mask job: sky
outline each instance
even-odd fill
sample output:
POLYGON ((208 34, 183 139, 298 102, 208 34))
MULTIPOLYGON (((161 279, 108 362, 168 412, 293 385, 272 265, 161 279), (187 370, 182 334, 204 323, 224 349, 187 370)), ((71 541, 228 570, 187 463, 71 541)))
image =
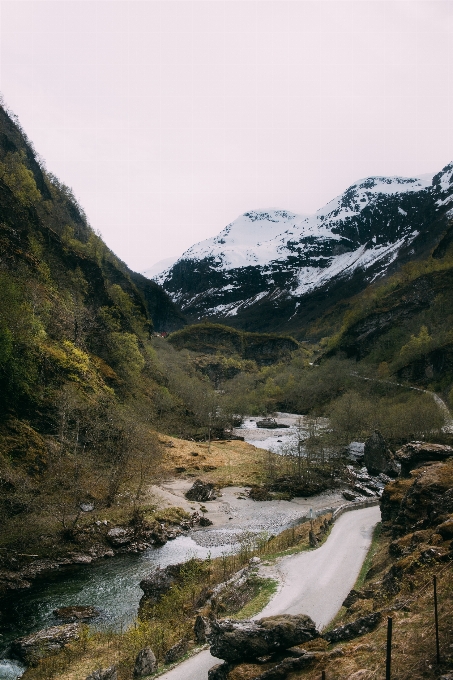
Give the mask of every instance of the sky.
POLYGON ((360 178, 372 175, 415 175, 438 171, 453 159, 453 3, 449 0, 290 0, 118 0, 0 0, 0 91, 51 172, 73 189, 93 228, 101 233, 108 246, 135 271, 143 271, 164 258, 180 255, 190 246, 219 232, 239 215, 252 209, 281 208, 304 214, 314 212, 360 178))

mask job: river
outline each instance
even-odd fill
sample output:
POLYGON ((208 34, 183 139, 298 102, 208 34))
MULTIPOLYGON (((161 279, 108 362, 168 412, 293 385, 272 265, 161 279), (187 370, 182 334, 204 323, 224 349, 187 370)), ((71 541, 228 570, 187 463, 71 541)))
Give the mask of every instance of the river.
MULTIPOLYGON (((61 623, 52 613, 56 608, 73 605, 92 605, 101 612, 101 616, 91 624, 94 629, 112 629, 119 630, 130 625, 136 616, 142 592, 138 584, 156 565, 163 567, 195 557, 205 558, 209 555, 215 557, 235 549, 237 543, 233 543, 243 521, 238 521, 235 534, 230 521, 231 533, 224 529, 196 531, 193 535, 181 536, 159 548, 151 548, 138 555, 122 555, 99 560, 89 565, 65 567, 37 580, 30 589, 14 592, 3 604, 3 615, 0 619, 0 657, 7 655, 8 646, 12 640, 40 629, 61 623)), ((247 418, 237 433, 256 446, 277 451, 295 438, 300 417, 293 414, 277 414, 277 420, 291 427, 283 429, 269 430, 257 428, 256 422, 260 418, 247 418)), ((280 531, 307 513, 307 507, 280 500, 272 518, 280 531)), ((0 680, 16 680, 23 672, 23 667, 8 658, 2 658, 0 662, 0 680)), ((263 531, 263 517, 272 509, 268 502, 259 520, 246 522, 248 531, 263 531)), ((327 506, 330 499, 321 502, 327 506)))

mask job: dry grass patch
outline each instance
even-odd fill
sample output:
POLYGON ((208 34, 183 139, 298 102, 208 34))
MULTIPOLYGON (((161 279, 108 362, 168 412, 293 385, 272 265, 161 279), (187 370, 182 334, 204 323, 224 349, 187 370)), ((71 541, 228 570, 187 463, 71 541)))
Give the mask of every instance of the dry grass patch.
POLYGON ((162 463, 163 474, 167 477, 197 477, 220 486, 244 486, 264 483, 266 474, 265 463, 268 452, 238 440, 213 441, 209 444, 205 442, 193 442, 166 436, 161 438, 165 451, 162 463))

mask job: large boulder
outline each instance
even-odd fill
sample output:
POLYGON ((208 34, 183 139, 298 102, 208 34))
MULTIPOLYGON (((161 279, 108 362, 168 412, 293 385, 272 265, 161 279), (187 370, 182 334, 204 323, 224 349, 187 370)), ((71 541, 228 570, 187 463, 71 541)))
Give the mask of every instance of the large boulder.
POLYGON ((364 448, 364 464, 369 474, 376 475, 383 473, 392 477, 398 476, 398 467, 395 462, 392 452, 388 448, 386 441, 379 431, 375 429, 375 432, 366 440, 364 448))
POLYGON ((138 680, 147 676, 154 672, 157 668, 157 661, 155 655, 150 647, 146 647, 138 653, 136 658, 134 667, 133 676, 134 680, 138 680))
POLYGON ((181 570, 184 564, 177 564, 175 565, 169 565, 163 569, 159 566, 147 577, 140 582, 140 587, 144 593, 144 599, 150 604, 156 604, 171 588, 180 578, 181 570))
POLYGON ((315 638, 319 636, 314 623, 307 615, 281 615, 250 621, 252 620, 239 621, 228 619, 212 622, 212 628, 209 637, 212 655, 231 663, 255 659, 272 654, 315 638))
POLYGON ((17 657, 28 665, 35 665, 42 658, 50 655, 61 650, 64 646, 80 638, 80 626, 76 622, 64 625, 50 627, 13 641, 11 645, 11 652, 13 656, 17 657))
POLYGON ((422 442, 410 442, 397 451, 395 455, 396 460, 401 464, 401 475, 408 476, 411 470, 428 461, 442 461, 453 456, 453 447, 447 445, 422 442))
POLYGON ((379 612, 375 612, 371 614, 360 618, 353 622, 346 624, 326 633, 322 636, 327 642, 332 643, 349 640, 370 632, 378 626, 382 618, 382 614, 379 612))
POLYGON ((214 485, 208 482, 204 482, 198 478, 194 483, 192 487, 187 491, 185 495, 188 500, 199 502, 205 502, 215 500, 216 496, 215 492, 214 485))

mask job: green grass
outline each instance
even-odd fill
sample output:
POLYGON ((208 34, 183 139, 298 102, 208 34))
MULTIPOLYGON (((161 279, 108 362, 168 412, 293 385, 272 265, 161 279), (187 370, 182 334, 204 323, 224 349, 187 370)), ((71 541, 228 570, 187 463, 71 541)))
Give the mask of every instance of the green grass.
POLYGON ((238 612, 232 616, 232 618, 239 619, 248 619, 263 610, 276 592, 278 587, 278 582, 271 578, 259 578, 259 590, 253 599, 249 602, 238 612))

